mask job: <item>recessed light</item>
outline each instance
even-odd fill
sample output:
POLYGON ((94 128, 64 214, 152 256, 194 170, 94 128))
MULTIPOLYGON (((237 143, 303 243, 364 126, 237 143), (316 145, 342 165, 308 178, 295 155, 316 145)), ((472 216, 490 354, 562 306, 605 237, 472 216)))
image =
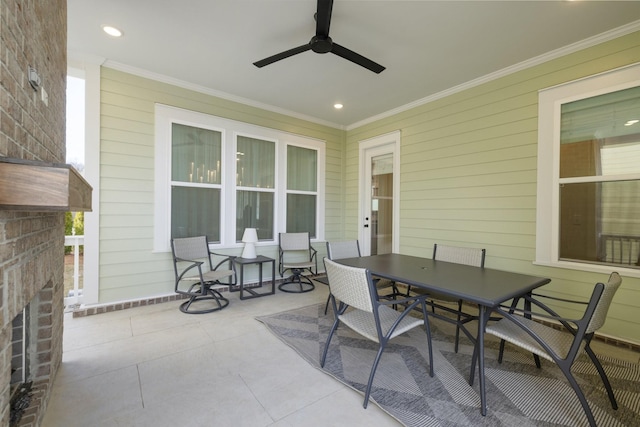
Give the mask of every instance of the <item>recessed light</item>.
POLYGON ((625 123, 625 126, 631 126, 639 122, 640 122, 640 120, 636 119, 632 120, 630 120, 625 123))
POLYGON ((112 26, 104 25, 102 28, 104 32, 113 37, 121 37, 123 34, 123 32, 117 28, 112 26))
POLYGON ((343 108, 343 104, 339 103, 335 103, 337 104, 334 104, 334 108, 337 109, 341 109, 343 108))

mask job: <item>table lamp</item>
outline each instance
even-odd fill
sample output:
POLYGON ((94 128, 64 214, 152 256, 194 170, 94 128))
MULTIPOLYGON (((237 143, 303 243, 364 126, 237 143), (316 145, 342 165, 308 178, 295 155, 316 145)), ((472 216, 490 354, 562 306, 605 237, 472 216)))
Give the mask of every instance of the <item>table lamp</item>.
POLYGON ((244 249, 241 256, 243 258, 252 259, 257 257, 255 246, 255 243, 258 242, 257 229, 253 228, 246 228, 242 238, 242 242, 245 243, 244 249))

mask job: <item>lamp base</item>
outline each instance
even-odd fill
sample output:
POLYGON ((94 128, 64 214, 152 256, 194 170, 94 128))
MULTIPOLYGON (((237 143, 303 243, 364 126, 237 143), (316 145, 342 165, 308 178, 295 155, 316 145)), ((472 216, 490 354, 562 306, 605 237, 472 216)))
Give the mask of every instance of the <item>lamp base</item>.
POLYGON ((255 246, 253 243, 246 243, 242 253, 241 257, 247 259, 252 259, 257 258, 257 256, 255 246))

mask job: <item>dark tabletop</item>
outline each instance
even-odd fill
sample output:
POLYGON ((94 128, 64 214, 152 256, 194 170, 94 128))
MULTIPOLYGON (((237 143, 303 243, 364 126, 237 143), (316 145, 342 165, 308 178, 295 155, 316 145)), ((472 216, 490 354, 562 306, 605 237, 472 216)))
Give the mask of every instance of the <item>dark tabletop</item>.
POLYGON ((342 264, 362 268, 367 268, 374 275, 422 288, 449 296, 490 307, 496 306, 515 297, 521 296, 545 284, 550 283, 550 279, 505 271, 471 266, 399 254, 385 254, 335 260, 342 264))
POLYGON ((259 255, 255 258, 248 258, 236 257, 235 256, 234 261, 240 264, 255 264, 264 262, 275 261, 273 260, 275 259, 266 257, 266 256, 259 255))

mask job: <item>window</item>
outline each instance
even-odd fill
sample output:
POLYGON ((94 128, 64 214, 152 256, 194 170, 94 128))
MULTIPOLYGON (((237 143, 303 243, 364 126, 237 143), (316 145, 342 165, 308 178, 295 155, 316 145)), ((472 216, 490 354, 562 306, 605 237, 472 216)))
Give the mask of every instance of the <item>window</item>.
POLYGON ((316 238, 316 221, 317 199, 318 195, 317 190, 317 172, 318 168, 316 151, 301 147, 287 146, 287 215, 286 230, 289 232, 303 232, 308 231, 311 238, 316 238))
POLYGON ((206 235, 210 242, 220 243, 221 179, 221 151, 222 132, 174 123, 172 123, 171 146, 171 237, 188 237, 202 235, 206 235))
POLYGON ((537 248, 537 263, 601 271, 610 270, 612 266, 634 270, 640 274, 640 78, 640 65, 611 72, 540 92, 537 248))
POLYGON ((236 241, 240 243, 245 228, 256 228, 259 240, 274 240, 275 177, 275 142, 244 136, 238 136, 237 140, 236 201, 236 241))
POLYGON ((220 248, 242 246, 241 239, 245 228, 257 228, 259 241, 266 244, 274 244, 280 231, 307 231, 316 239, 324 239, 324 198, 323 194, 325 145, 322 141, 208 115, 156 104, 154 251, 168 251, 171 237, 207 235, 212 245, 220 248))

